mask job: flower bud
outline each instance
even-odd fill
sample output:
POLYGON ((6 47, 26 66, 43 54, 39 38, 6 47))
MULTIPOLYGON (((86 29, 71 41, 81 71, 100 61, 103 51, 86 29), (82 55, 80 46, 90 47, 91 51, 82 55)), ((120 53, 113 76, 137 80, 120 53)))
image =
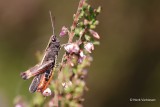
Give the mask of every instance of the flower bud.
POLYGON ((48 88, 44 90, 42 94, 44 95, 42 96, 50 96, 52 93, 50 89, 51 88, 48 88))
POLYGON ((68 29, 64 26, 63 26, 59 35, 61 37, 65 36, 68 32, 68 29))
POLYGON ((94 38, 99 39, 100 39, 100 37, 98 33, 93 30, 90 29, 89 31, 94 38))

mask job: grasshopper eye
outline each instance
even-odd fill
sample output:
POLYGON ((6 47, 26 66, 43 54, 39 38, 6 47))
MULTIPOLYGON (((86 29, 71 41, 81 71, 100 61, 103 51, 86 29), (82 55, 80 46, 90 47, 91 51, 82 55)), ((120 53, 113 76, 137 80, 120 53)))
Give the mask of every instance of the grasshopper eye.
POLYGON ((51 41, 55 42, 56 40, 56 36, 54 35, 51 36, 51 41))

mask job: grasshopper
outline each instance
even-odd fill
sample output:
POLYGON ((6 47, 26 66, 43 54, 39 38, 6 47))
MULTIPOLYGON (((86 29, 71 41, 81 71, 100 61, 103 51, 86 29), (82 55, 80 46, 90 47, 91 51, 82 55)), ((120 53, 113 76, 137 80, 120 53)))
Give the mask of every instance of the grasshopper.
POLYGON ((32 77, 34 77, 29 87, 29 91, 32 93, 36 92, 35 91, 39 92, 43 94, 44 90, 47 88, 51 81, 53 76, 53 69, 55 66, 58 54, 61 46, 60 47, 60 42, 58 38, 56 36, 54 32, 54 22, 52 18, 51 12, 49 10, 52 25, 53 33, 53 35, 51 36, 45 51, 42 61, 38 64, 24 72, 23 72, 20 74, 21 76, 24 80, 28 79, 32 77))

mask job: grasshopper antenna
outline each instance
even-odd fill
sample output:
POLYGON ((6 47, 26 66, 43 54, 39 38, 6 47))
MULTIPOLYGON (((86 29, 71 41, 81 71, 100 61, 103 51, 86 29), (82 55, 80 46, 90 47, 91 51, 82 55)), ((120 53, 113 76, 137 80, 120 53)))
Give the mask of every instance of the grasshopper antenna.
POLYGON ((55 17, 52 17, 52 14, 50 10, 49 12, 51 21, 53 34, 55 37, 55 31, 54 27, 55 21, 55 17))
MULTIPOLYGON (((49 44, 51 44, 52 39, 56 38, 54 26, 55 21, 55 17, 52 17, 51 11, 49 10, 50 17, 52 28, 52 34, 53 32, 52 36, 51 36, 47 46, 46 49, 47 50, 49 46, 49 44)), ((43 59, 44 59, 45 55, 44 55, 43 59)), ((42 61, 41 63, 43 63, 43 60, 42 61)))

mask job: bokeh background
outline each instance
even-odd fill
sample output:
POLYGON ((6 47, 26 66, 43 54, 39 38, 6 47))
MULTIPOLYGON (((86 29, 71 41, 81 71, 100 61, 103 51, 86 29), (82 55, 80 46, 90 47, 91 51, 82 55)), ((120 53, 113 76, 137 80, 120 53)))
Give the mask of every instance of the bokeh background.
MULTIPOLYGON (((94 60, 89 70, 89 74, 87 80, 87 84, 90 90, 85 95, 85 101, 84 103, 85 107, 160 107, 160 0, 88 0, 95 7, 101 5, 103 8, 102 12, 99 16, 100 24, 96 29, 101 37, 101 45, 95 47, 95 51, 93 53, 94 60), (130 98, 152 98, 157 100, 154 102, 129 102, 130 98)), ((69 27, 72 23, 72 16, 76 11, 79 0, 0 0, 0 107, 12 107, 14 98, 17 95, 23 95, 26 99, 30 99, 35 94, 30 94, 28 91, 28 87, 31 81, 25 81, 20 78, 19 74, 37 63, 36 52, 38 51, 43 52, 52 33, 52 30, 48 12, 50 9, 56 18, 56 34, 58 35, 62 26, 66 26, 69 27)), ((67 41, 67 37, 60 39, 63 44, 67 41)))

